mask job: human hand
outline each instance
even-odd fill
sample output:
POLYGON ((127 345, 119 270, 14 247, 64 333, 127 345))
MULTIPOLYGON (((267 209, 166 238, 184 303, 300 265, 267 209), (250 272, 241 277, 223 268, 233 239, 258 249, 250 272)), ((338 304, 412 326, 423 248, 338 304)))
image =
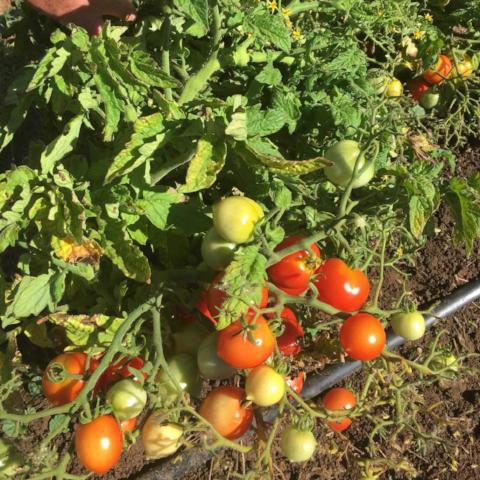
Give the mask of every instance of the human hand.
POLYGON ((73 23, 86 29, 92 35, 98 35, 101 31, 104 20, 103 16, 111 16, 128 21, 132 21, 136 19, 135 10, 131 0, 26 0, 29 4, 41 12, 53 18, 63 24, 73 23))

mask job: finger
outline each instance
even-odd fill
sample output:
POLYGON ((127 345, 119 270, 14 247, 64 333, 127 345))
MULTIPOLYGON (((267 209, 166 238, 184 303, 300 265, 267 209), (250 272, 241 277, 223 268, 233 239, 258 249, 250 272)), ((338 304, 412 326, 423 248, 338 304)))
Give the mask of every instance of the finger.
POLYGON ((72 23, 82 27, 86 29, 88 33, 92 36, 97 36, 101 34, 103 23, 103 19, 104 18, 85 14, 74 14, 70 15, 66 15, 60 19, 61 23, 66 24, 72 23))
POLYGON ((123 20, 130 21, 134 21, 136 18, 136 11, 134 6, 131 0, 105 0, 102 4, 102 14, 111 16, 116 17, 123 20))

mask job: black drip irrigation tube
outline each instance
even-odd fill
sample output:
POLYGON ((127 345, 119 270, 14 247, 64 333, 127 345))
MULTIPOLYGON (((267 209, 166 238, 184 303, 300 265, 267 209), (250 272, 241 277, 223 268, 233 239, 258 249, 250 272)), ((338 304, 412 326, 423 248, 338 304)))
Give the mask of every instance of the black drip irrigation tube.
MULTIPOLYGON (((212 457, 213 453, 199 447, 195 447, 159 464, 154 465, 147 470, 135 476, 135 480, 175 480, 197 468, 212 457)), ((312 399, 361 369, 363 364, 361 361, 349 361, 344 363, 332 365, 319 374, 308 377, 303 388, 302 397, 306 399, 312 399)), ((433 309, 431 314, 425 316, 426 326, 430 328, 440 320, 449 316, 471 303, 480 299, 480 278, 462 286, 446 297, 433 309)), ((389 350, 397 348, 405 343, 404 339, 396 334, 389 328, 387 332, 387 346, 389 350)), ((266 410, 264 417, 265 421, 271 421, 276 415, 276 409, 266 410)))

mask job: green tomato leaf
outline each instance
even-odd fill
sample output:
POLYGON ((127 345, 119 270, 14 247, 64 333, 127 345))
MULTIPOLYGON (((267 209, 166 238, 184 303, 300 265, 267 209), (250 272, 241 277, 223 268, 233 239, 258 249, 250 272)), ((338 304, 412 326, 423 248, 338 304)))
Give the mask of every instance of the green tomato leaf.
POLYGON ((264 284, 267 258, 260 253, 258 245, 251 245, 253 246, 241 247, 235 252, 234 259, 227 268, 222 283, 223 288, 227 294, 227 298, 222 307, 216 328, 219 330, 224 328, 236 320, 250 308, 250 302, 253 301, 258 304, 260 300, 262 288, 264 284))
POLYGON ((171 205, 179 202, 183 197, 178 193, 174 191, 161 192, 144 190, 143 193, 143 199, 138 200, 136 204, 143 212, 154 226, 163 231, 167 225, 167 220, 171 205))
POLYGON ((64 132, 60 135, 48 145, 42 154, 40 160, 42 171, 42 173, 51 173, 56 163, 63 159, 67 155, 73 151, 79 136, 83 119, 83 115, 76 115, 66 126, 64 132))
POLYGON ((126 231, 123 224, 119 222, 109 222, 104 233, 105 238, 103 247, 105 254, 112 262, 126 277, 131 278, 139 282, 150 283, 151 271, 148 260, 139 248, 133 242, 126 231))
POLYGON ((185 185, 180 187, 179 191, 185 193, 191 193, 208 188, 213 185, 216 180, 218 173, 221 171, 225 164, 227 150, 225 142, 214 142, 211 138, 203 137, 198 142, 196 152, 189 165, 187 172, 185 185))
POLYGON ((136 50, 129 56, 130 68, 133 75, 144 84, 156 87, 167 88, 175 87, 177 83, 175 79, 163 71, 155 61, 146 51, 136 50))
POLYGON ((291 50, 291 38, 290 33, 282 16, 278 15, 270 15, 262 6, 261 8, 254 10, 252 14, 245 19, 244 26, 245 30, 254 34, 261 40, 287 53, 291 50))
POLYGON ((202 31, 203 30, 205 34, 209 27, 209 6, 207 0, 174 0, 175 6, 182 12, 202 27, 202 31))
POLYGON ((165 138, 163 116, 160 112, 148 116, 139 118, 134 124, 134 132, 125 146, 115 158, 108 171, 105 177, 105 183, 108 183, 120 176, 127 174, 144 163, 153 156, 155 152, 162 144, 165 138))
POLYGON ((30 276, 23 277, 16 290, 13 301, 7 308, 6 315, 10 315, 17 318, 25 318, 34 315, 39 315, 48 305, 53 303, 51 295, 52 281, 54 277, 54 273, 52 272, 47 274, 43 274, 36 277, 30 276))
POLYGON ((454 235, 455 241, 464 243, 468 254, 472 254, 475 239, 480 235, 480 197, 479 192, 473 189, 468 183, 467 179, 454 177, 450 180, 449 187, 446 198, 452 213, 455 220, 454 235))

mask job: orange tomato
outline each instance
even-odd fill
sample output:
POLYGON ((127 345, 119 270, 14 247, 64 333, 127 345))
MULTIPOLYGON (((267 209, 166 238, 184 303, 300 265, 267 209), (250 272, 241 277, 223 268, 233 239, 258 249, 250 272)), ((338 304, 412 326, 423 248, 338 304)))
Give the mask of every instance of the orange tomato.
POLYGON ((246 407, 241 404, 245 398, 245 391, 241 388, 229 386, 221 386, 210 392, 201 404, 199 412, 221 435, 231 440, 241 437, 248 429, 252 423, 253 415, 253 410, 251 406, 246 407))

